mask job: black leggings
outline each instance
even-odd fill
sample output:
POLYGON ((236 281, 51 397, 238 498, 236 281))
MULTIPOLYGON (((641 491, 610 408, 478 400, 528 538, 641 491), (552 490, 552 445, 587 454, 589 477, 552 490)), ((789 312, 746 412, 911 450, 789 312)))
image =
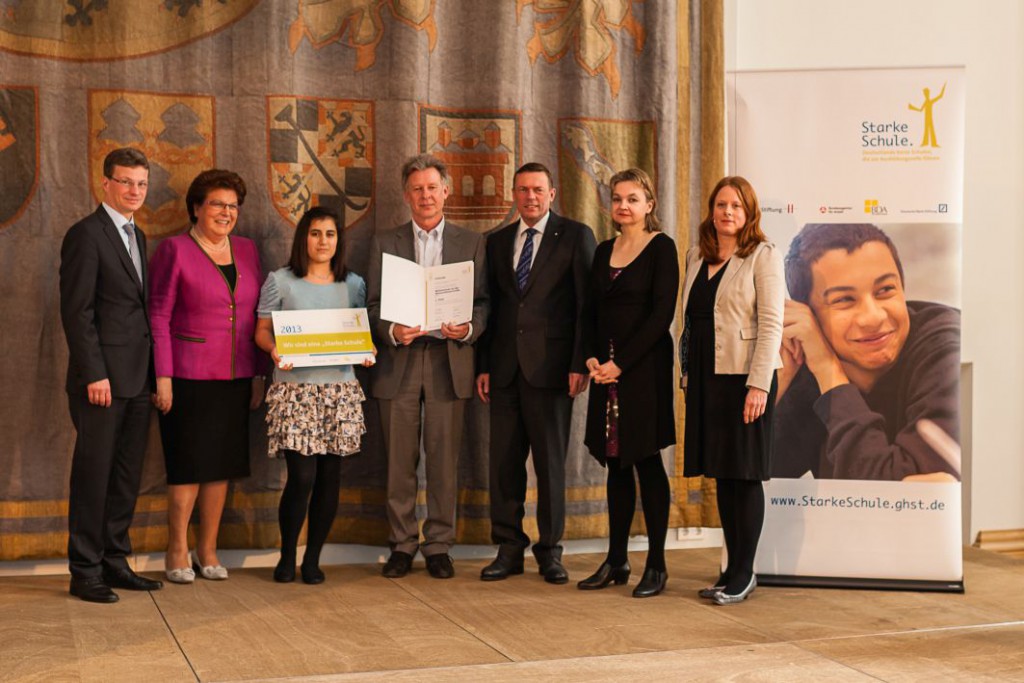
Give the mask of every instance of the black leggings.
POLYGON ((737 594, 747 586, 754 573, 753 567, 764 518, 764 492, 762 481, 730 479, 717 479, 718 508, 728 555, 727 567, 715 585, 726 585, 726 593, 737 594))
POLYGON ((634 467, 621 467, 615 460, 608 461, 607 494, 609 521, 609 550, 606 562, 614 568, 627 562, 628 539, 636 504, 636 484, 633 473, 634 468, 637 473, 649 543, 646 567, 659 571, 665 571, 665 558, 664 551, 668 525, 671 496, 669 481, 659 453, 634 463, 634 467))
POLYGON ((281 555, 283 561, 294 563, 298 538, 308 512, 309 519, 306 549, 302 564, 311 567, 318 566, 321 551, 336 516, 339 501, 341 456, 329 454, 306 456, 294 451, 285 451, 287 470, 287 481, 279 504, 279 522, 281 533, 281 555))

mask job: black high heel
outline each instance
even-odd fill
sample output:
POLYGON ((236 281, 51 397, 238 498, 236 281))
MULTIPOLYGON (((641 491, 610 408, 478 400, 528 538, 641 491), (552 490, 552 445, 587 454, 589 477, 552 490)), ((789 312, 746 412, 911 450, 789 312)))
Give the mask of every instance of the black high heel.
POLYGON ((631 568, 628 561, 617 567, 612 567, 608 562, 604 562, 593 575, 578 582, 577 587, 581 590, 594 590, 603 589, 613 582, 617 585, 625 584, 628 580, 631 572, 631 568))
POLYGON ((664 590, 667 580, 667 572, 650 568, 646 568, 641 580, 634 589, 632 595, 636 598, 642 598, 655 596, 659 594, 664 590))

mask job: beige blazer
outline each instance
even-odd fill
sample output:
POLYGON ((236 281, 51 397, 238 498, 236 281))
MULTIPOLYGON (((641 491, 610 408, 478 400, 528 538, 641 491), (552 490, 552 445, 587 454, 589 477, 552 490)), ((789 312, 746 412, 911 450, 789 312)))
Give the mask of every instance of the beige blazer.
MULTIPOLYGON (((785 292, 782 257, 774 244, 763 242, 746 259, 734 255, 726 266, 715 298, 715 374, 747 374, 747 387, 754 387, 769 391, 775 369, 782 367, 781 346, 785 292)), ((699 248, 695 247, 687 252, 685 282, 683 292, 683 309, 684 321, 689 293, 702 264, 699 248)))

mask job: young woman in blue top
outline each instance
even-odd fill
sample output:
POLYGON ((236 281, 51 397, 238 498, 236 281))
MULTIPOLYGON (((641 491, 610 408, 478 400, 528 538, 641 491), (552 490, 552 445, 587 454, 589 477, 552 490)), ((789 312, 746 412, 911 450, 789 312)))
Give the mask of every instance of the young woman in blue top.
POLYGON ((337 215, 329 208, 315 207, 306 212, 297 224, 289 265, 269 274, 261 290, 255 339, 257 345, 272 356, 275 365, 274 382, 267 394, 268 450, 271 457, 284 457, 287 465, 287 479, 280 503, 281 558, 274 572, 274 580, 282 583, 294 581, 296 573, 296 546, 302 526, 308 515, 307 545, 301 567, 302 581, 308 584, 322 583, 325 577, 319 566, 319 557, 335 517, 339 501, 341 457, 357 453, 365 430, 362 406, 365 397, 350 365, 297 368, 281 362, 274 336, 271 311, 352 308, 365 307, 366 287, 363 278, 346 270, 343 238, 339 233, 337 215))

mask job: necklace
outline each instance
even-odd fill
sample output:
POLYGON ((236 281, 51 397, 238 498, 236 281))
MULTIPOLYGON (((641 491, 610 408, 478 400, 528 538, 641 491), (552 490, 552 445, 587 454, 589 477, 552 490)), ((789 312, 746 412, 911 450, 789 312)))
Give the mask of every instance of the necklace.
POLYGON ((204 238, 193 227, 190 231, 191 235, 202 248, 209 253, 221 253, 228 249, 230 243, 228 238, 226 236, 220 245, 215 245, 204 238))

